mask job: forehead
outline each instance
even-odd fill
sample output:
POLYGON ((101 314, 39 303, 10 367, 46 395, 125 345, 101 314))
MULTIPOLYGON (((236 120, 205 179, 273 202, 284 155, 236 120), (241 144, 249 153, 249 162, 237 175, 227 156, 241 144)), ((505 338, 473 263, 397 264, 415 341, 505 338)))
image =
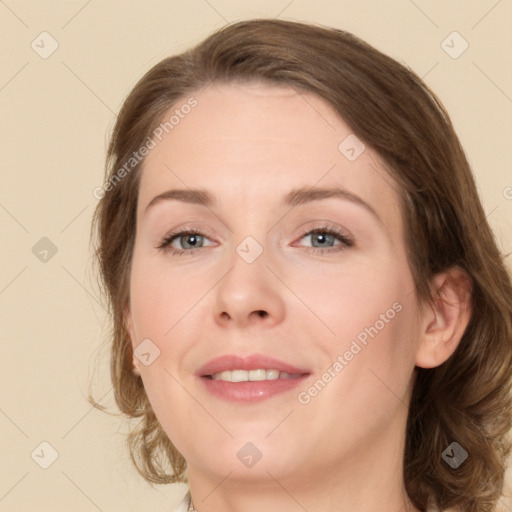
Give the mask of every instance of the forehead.
POLYGON ((314 94, 285 86, 277 86, 259 83, 227 84, 212 83, 204 90, 193 93, 176 102, 163 117, 163 124, 174 115, 173 124, 169 125, 144 161, 139 194, 139 215, 154 196, 170 188, 202 188, 210 190, 222 201, 228 201, 233 205, 255 205, 269 201, 272 195, 278 202, 292 188, 303 186, 341 186, 361 196, 375 208, 390 227, 401 230, 398 188, 383 167, 377 154, 356 138, 351 129, 328 103, 314 94), (180 107, 189 103, 192 97, 196 104, 192 109, 180 107))

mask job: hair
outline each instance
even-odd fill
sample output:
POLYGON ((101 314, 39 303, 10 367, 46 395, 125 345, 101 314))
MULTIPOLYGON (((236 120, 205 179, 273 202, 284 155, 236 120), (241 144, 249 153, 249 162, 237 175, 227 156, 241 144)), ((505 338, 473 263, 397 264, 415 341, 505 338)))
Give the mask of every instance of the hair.
POLYGON ((149 483, 186 482, 186 462, 163 431, 148 401, 141 378, 133 373, 132 349, 123 314, 129 299, 130 269, 135 236, 137 199, 143 158, 121 177, 121 168, 152 134, 170 108, 211 83, 258 82, 294 88, 298 93, 313 93, 331 105, 358 138, 375 151, 399 188, 408 257, 418 299, 423 304, 434 303, 430 282, 436 274, 457 267, 465 271, 472 279, 471 318, 457 349, 446 362, 432 369, 416 368, 407 422, 403 477, 406 490, 413 504, 423 512, 432 502, 441 509, 454 506, 469 512, 493 511, 502 492, 507 459, 512 446, 508 435, 512 425, 512 282, 479 199, 471 169, 447 113, 439 99, 414 72, 349 32, 317 25, 279 20, 257 19, 227 25, 184 53, 161 60, 138 81, 122 106, 110 139, 106 160, 105 183, 109 183, 95 210, 91 233, 102 286, 112 319, 110 372, 118 408, 128 418, 139 418, 126 439, 136 468, 149 483), (459 468, 453 470, 440 455, 455 440, 470 454, 459 468))

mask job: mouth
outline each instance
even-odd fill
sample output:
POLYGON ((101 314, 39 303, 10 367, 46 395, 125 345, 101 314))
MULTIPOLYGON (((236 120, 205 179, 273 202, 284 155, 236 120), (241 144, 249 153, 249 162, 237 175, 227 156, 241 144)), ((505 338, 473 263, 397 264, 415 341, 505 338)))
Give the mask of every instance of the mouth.
POLYGON ((217 372, 212 375, 206 375, 203 377, 215 380, 219 380, 227 382, 252 382, 271 381, 279 379, 292 379, 299 378, 304 374, 298 373, 291 374, 287 372, 280 371, 277 369, 262 369, 248 370, 242 370, 244 369, 226 370, 221 372, 217 372))
POLYGON ((308 370, 299 368, 274 358, 257 354, 246 356, 226 355, 212 360, 202 367, 197 374, 207 391, 216 397, 228 401, 252 403, 261 401, 293 389, 312 373, 308 370))

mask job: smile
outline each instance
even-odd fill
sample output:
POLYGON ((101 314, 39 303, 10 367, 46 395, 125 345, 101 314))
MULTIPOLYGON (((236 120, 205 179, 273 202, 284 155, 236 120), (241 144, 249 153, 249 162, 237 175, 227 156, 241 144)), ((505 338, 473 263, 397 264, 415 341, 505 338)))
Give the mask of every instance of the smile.
POLYGON ((248 354, 244 355, 226 354, 209 361, 200 368, 196 374, 207 393, 216 398, 224 401, 250 404, 263 401, 272 397, 289 393, 299 386, 303 386, 305 379, 311 376, 311 369, 297 366, 265 354, 248 354))
POLYGON ((291 379, 298 378, 302 376, 300 373, 292 374, 276 369, 257 369, 251 370, 235 369, 215 373, 209 377, 214 380, 219 380, 229 382, 244 382, 251 381, 249 382, 262 381, 270 381, 280 379, 291 379))

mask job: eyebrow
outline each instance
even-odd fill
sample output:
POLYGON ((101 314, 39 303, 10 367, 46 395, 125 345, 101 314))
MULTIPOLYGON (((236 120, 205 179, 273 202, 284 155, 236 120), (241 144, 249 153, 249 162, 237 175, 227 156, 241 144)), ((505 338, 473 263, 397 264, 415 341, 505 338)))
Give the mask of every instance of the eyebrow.
MULTIPOLYGON (((375 217, 378 222, 384 226, 384 223, 374 208, 360 197, 342 187, 318 188, 313 188, 304 187, 291 190, 285 195, 282 202, 282 206, 296 206, 306 204, 310 202, 324 199, 335 198, 347 200, 364 208, 375 217)), ((174 200, 192 204, 202 205, 209 208, 215 206, 216 202, 214 196, 204 189, 170 189, 154 197, 146 206, 145 213, 153 206, 164 201, 174 200)))

